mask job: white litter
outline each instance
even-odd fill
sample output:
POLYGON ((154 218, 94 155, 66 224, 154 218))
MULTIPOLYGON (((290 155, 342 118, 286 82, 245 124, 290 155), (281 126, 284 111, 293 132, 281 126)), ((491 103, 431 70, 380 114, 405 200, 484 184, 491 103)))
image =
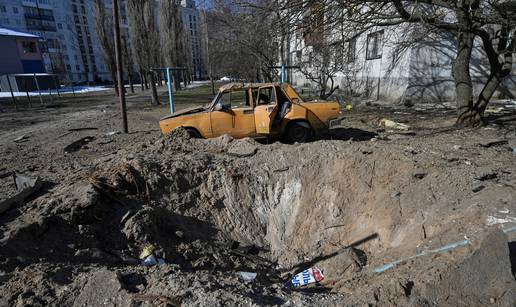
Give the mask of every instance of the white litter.
POLYGON ((238 272, 239 275, 242 280, 250 282, 257 278, 257 273, 250 272, 246 272, 240 271, 242 272, 238 272))
POLYGON ((489 226, 501 224, 512 223, 516 223, 516 217, 512 217, 500 218, 492 216, 488 216, 486 220, 486 224, 489 226))

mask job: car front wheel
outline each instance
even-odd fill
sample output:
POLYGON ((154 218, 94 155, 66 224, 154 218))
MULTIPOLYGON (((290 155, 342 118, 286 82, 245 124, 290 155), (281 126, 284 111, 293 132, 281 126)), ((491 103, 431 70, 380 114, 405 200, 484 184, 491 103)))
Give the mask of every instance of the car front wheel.
POLYGON ((312 130, 309 125, 308 123, 302 122, 295 122, 290 124, 287 128, 286 135, 286 140, 293 143, 296 142, 301 143, 309 141, 312 136, 312 130))

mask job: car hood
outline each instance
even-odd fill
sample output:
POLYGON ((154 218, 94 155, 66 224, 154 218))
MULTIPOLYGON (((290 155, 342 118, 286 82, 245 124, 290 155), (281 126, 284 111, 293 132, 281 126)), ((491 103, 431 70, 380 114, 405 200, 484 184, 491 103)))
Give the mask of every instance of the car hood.
POLYGON ((161 120, 165 120, 167 119, 181 116, 186 115, 203 112, 204 111, 206 110, 205 107, 190 107, 192 108, 187 108, 180 111, 175 112, 172 114, 161 118, 161 120))

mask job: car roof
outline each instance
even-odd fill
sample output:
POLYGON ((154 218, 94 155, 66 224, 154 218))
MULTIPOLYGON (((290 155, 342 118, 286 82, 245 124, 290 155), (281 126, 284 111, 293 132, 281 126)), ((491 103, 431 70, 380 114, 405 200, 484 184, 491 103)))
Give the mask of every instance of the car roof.
POLYGON ((265 86, 280 86, 280 83, 229 83, 220 87, 219 91, 222 92, 227 92, 239 90, 243 90, 251 88, 253 89, 265 86))

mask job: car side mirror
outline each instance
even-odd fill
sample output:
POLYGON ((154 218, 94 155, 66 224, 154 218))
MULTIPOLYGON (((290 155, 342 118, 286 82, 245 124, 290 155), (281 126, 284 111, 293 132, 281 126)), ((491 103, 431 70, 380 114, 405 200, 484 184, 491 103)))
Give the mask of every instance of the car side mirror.
POLYGON ((222 111, 224 109, 222 104, 221 103, 217 103, 214 107, 214 111, 222 111))
POLYGON ((297 104, 298 102, 299 104, 299 99, 298 98, 294 98, 293 97, 292 102, 297 104))

